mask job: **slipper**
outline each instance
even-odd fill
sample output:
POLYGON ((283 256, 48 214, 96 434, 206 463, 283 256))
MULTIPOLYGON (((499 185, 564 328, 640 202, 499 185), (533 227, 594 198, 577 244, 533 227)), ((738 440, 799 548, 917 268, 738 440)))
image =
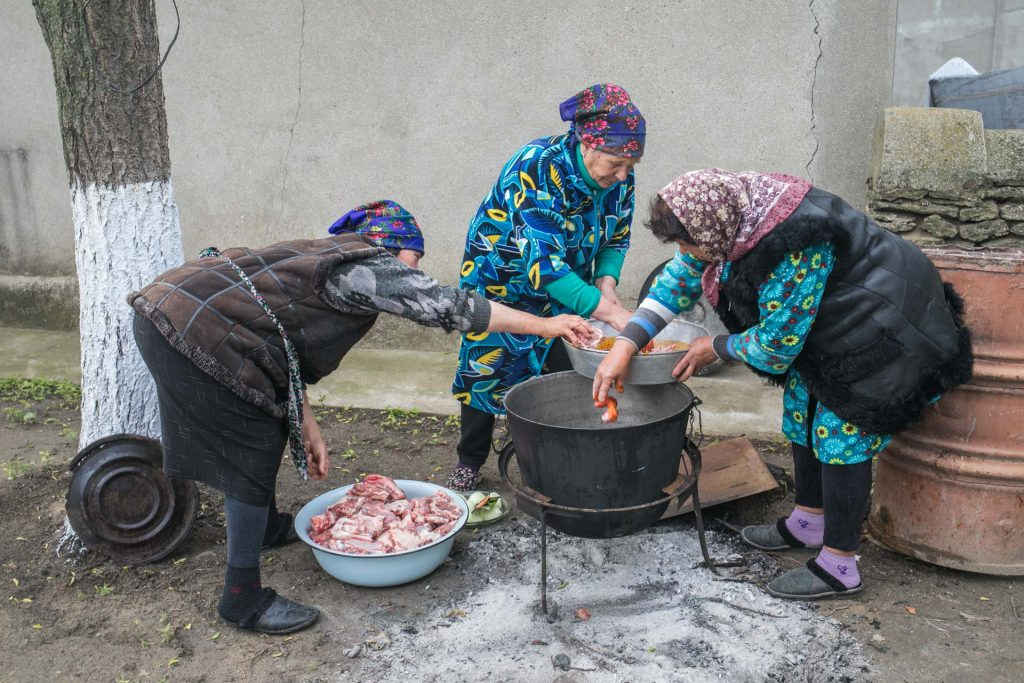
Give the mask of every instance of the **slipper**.
POLYGON ((319 610, 295 602, 276 594, 273 589, 264 588, 252 610, 243 619, 233 620, 220 615, 223 620, 243 630, 249 630, 264 634, 281 635, 295 632, 311 626, 318 620, 320 614, 319 610))
POLYGON ((750 545, 761 550, 784 550, 798 548, 818 549, 822 545, 807 545, 797 539, 789 530, 785 523, 787 518, 781 516, 775 524, 754 525, 745 527, 740 532, 741 538, 750 545))
POLYGON ((797 600, 812 600, 830 597, 844 596, 859 593, 863 588, 863 583, 849 588, 816 563, 815 558, 811 558, 804 567, 791 570, 778 577, 769 583, 766 588, 767 592, 774 597, 797 600))

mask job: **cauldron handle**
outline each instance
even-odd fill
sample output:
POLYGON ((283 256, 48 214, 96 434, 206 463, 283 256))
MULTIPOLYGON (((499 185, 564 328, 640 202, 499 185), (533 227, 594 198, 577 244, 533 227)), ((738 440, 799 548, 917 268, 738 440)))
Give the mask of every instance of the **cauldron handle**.
POLYGON ((508 473, 508 467, 513 451, 513 445, 511 441, 508 441, 498 452, 498 467, 500 475, 505 484, 511 486, 511 482, 508 473))
POLYGON ((550 503, 552 499, 548 496, 536 491, 522 482, 518 487, 512 484, 508 471, 508 465, 514 452, 514 445, 510 442, 503 447, 499 453, 498 466, 500 474, 504 483, 514 490, 518 488, 518 492, 524 493, 544 503, 550 503))
POLYGON ((696 445, 687 437, 684 443, 684 448, 691 461, 693 469, 694 483, 691 494, 699 542, 705 565, 709 569, 717 575, 717 563, 710 557, 707 545, 698 491, 699 487, 699 476, 701 465, 701 454, 696 445))

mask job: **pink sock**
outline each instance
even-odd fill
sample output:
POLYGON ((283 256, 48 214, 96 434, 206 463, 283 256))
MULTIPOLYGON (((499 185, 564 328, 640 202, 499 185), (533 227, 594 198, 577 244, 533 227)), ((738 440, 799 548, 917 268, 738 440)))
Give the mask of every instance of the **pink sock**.
POLYGON ((824 514, 811 513, 795 507, 784 523, 792 535, 807 546, 821 546, 823 542, 824 522, 824 514))
POLYGON ((848 588, 853 588, 861 583, 860 577, 855 556, 848 557, 835 554, 823 548, 816 559, 816 563, 848 588))

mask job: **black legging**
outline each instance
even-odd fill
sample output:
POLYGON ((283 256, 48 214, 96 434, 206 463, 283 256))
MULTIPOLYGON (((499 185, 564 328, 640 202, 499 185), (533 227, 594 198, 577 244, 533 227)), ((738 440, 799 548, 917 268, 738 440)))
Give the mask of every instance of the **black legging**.
MULTIPOLYGON (((871 459, 855 464, 829 464, 820 462, 809 447, 792 443, 796 487, 795 502, 800 505, 816 508, 824 508, 825 525, 823 545, 840 550, 852 552, 858 548, 861 534, 861 525, 867 514, 872 476, 871 459)), ((808 408, 808 444, 813 444, 812 426, 817 403, 812 396, 808 408)))
POLYGON ((225 504, 227 548, 227 564, 232 567, 245 568, 253 568, 259 566, 260 554, 267 527, 271 506, 261 506, 248 504, 225 495, 225 504))
MULTIPOLYGON (((460 411, 461 422, 459 442, 457 448, 459 464, 479 470, 487 460, 491 448, 495 418, 493 414, 481 411, 462 403, 460 411)), ((559 339, 554 341, 545 361, 542 374, 571 370, 572 366, 563 342, 559 339)))

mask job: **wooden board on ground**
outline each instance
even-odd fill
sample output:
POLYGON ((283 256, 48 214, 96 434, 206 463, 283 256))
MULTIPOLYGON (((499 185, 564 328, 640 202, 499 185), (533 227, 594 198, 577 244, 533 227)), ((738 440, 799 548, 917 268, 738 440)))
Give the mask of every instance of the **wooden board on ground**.
MULTIPOLYGON (((715 443, 701 449, 702 465, 699 482, 699 495, 702 509, 715 505, 771 490, 779 486, 750 441, 744 438, 736 438, 715 443)), ((692 511, 692 499, 686 498, 680 508, 677 502, 670 505, 661 519, 677 516, 692 511)))

